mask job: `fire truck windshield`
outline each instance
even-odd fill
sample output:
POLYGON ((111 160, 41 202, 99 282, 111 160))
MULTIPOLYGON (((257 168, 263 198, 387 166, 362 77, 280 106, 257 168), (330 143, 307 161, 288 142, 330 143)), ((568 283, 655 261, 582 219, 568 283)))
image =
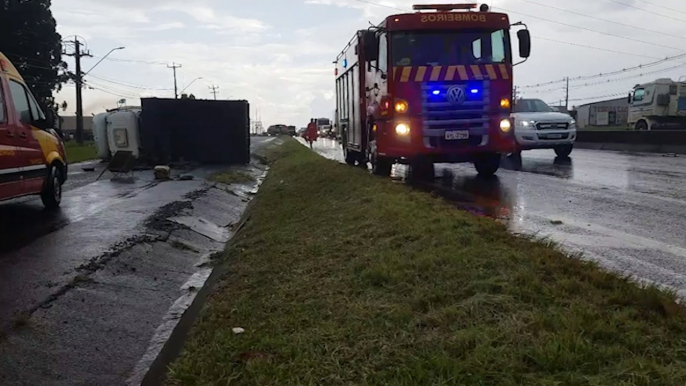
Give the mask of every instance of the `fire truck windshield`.
POLYGON ((426 32, 397 32, 392 35, 391 40, 392 62, 395 66, 419 66, 473 64, 506 63, 510 61, 509 34, 504 30, 452 30, 438 32, 434 31, 426 32))

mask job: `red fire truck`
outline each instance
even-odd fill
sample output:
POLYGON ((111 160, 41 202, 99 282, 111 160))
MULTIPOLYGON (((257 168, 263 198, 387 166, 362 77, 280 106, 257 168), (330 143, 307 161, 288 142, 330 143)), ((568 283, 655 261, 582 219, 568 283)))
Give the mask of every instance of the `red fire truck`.
POLYGON ((357 32, 336 60, 336 122, 341 131, 345 160, 350 165, 371 163, 374 174, 388 175, 395 162, 409 164, 413 175, 418 178, 434 178, 434 163, 455 162, 473 162, 480 175, 493 175, 499 168, 501 155, 515 152, 516 142, 510 117, 512 101, 513 63, 510 40, 510 27, 523 26, 518 32, 519 56, 524 62, 530 53, 530 34, 523 23, 511 25, 506 14, 490 12, 485 4, 476 12, 477 4, 454 5, 414 5, 415 13, 388 16, 379 26, 357 32))

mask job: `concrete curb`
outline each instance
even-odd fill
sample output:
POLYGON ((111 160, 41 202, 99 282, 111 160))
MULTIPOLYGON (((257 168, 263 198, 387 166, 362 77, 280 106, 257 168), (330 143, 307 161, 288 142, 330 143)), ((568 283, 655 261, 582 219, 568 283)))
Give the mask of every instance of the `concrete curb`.
MULTIPOLYGON (((209 266, 193 275, 183 287, 188 291, 181 297, 175 301, 157 331, 171 330, 171 333, 163 334, 157 339, 158 333, 153 338, 148 352, 138 364, 145 364, 147 368, 134 372, 126 384, 147 386, 162 385, 166 379, 169 365, 175 361, 181 353, 188 335, 195 321, 202 311, 217 282, 228 270, 228 264, 209 266), (157 345, 162 347, 158 350, 152 349, 157 345)), ((247 204, 229 239, 225 244, 225 248, 229 246, 248 220, 255 199, 251 199, 247 204)), ((256 193, 267 174, 268 168, 257 179, 257 183, 251 193, 256 193)), ((211 254, 200 259, 207 265, 212 264, 211 254)), ((217 253, 223 253, 223 249, 217 253)))

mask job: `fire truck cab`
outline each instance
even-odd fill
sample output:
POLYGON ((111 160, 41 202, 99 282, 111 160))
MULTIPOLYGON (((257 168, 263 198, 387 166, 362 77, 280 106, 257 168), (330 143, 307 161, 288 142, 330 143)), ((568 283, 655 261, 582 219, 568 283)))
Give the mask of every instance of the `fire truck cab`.
MULTIPOLYGON (((371 163, 374 174, 388 175, 395 162, 410 164, 412 174, 418 177, 433 178, 433 163, 473 162, 480 175, 492 175, 498 170, 502 154, 513 153, 517 147, 510 116, 512 104, 513 62, 510 40, 510 23, 507 14, 490 12, 485 4, 476 12, 476 4, 413 6, 417 13, 388 16, 379 26, 357 32, 336 60, 336 122, 341 131, 344 156, 348 164, 371 163)), ((527 29, 518 30, 519 56, 525 61, 530 52, 530 36, 527 29)))

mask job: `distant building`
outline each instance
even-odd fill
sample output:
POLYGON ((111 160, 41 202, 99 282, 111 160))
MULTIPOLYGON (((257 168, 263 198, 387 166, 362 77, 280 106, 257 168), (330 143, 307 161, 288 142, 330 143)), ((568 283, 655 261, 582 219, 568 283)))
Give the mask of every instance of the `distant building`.
POLYGON ((596 102, 579 106, 576 110, 577 112, 576 116, 577 126, 582 129, 591 126, 626 126, 628 119, 628 112, 629 106, 627 98, 620 98, 611 100, 596 102))
POLYGON ((565 106, 560 106, 550 105, 550 107, 556 111, 561 113, 570 114, 570 113, 565 106))
MULTIPOLYGON (((61 129, 64 135, 73 138, 76 132, 76 116, 61 116, 61 129)), ((92 140, 93 136, 93 130, 92 126, 93 118, 92 116, 83 116, 84 139, 88 140, 92 140)))
MULTIPOLYGON (((62 123, 61 128, 64 133, 76 133, 76 116, 62 116, 62 123)), ((92 132, 92 128, 93 116, 83 116, 83 122, 84 132, 90 133, 92 132)))

